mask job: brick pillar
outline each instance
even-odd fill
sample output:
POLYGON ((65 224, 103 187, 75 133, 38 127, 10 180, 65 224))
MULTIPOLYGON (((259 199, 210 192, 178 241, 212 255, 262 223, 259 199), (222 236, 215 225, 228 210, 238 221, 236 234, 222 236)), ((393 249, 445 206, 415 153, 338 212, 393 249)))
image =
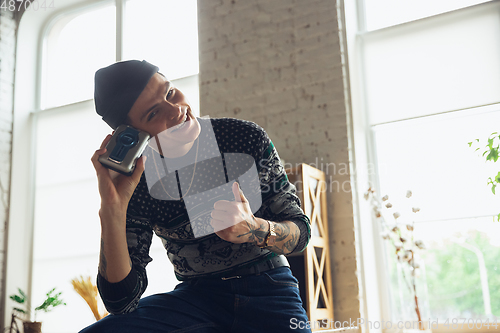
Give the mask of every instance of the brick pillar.
POLYGON ((348 120, 345 96, 346 87, 336 0, 198 0, 200 69, 200 114, 215 117, 232 117, 254 121, 265 128, 288 167, 300 163, 308 163, 326 172, 327 176, 331 255, 332 261, 335 320, 355 320, 360 317, 359 294, 354 237, 354 226, 352 196, 350 185, 351 176, 348 143, 348 120))
MULTIPOLYGON (((0 304, 5 304, 5 275, 7 242, 8 216, 10 193, 11 159, 12 153, 13 102, 15 62, 16 31, 18 22, 17 13, 0 10, 0 304)), ((0 328, 4 328, 9 323, 4 323, 5 311, 11 311, 2 307, 0 309, 0 328)))

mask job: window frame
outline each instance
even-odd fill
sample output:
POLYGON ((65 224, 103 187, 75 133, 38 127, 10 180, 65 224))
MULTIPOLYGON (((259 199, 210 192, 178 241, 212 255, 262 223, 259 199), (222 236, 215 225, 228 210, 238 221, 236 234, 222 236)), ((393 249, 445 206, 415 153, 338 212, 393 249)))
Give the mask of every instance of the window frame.
MULTIPOLYGON (((44 71, 47 52, 47 37, 53 26, 65 18, 114 4, 116 8, 116 46, 115 61, 123 60, 124 23, 126 0, 59 0, 53 10, 26 11, 23 15, 18 26, 17 40, 23 40, 17 44, 12 141, 12 166, 23 166, 18 168, 12 167, 11 185, 11 195, 9 207, 10 218, 7 233, 6 276, 5 274, 6 287, 5 291, 7 295, 17 292, 17 288, 23 289, 28 295, 32 294, 33 268, 33 263, 35 189, 36 184, 35 173, 37 159, 35 155, 37 122, 38 116, 61 112, 67 112, 84 107, 94 108, 93 99, 85 100, 55 107, 43 108, 44 81, 46 73, 44 71)), ((15 304, 6 296, 4 308, 9 310, 15 304)), ((177 79, 181 81, 194 79, 198 80, 199 74, 177 79)), ((5 322, 10 322, 10 311, 5 311, 5 322)), ((199 104, 199 96, 192 99, 199 104)), ((27 303, 29 309, 32 304, 27 303)))
MULTIPOLYGON (((381 239, 378 225, 371 215, 371 208, 364 198, 369 183, 376 188, 380 188, 377 166, 377 152, 375 148, 374 132, 373 128, 378 124, 370 124, 370 115, 366 101, 367 95, 365 82, 364 53, 364 43, 371 38, 376 38, 384 34, 396 34, 400 30, 446 19, 455 14, 465 15, 490 6, 497 8, 500 6, 500 1, 495 0, 474 5, 395 25, 368 31, 366 25, 365 0, 345 1, 341 5, 344 17, 341 17, 345 27, 346 49, 349 61, 347 72, 351 96, 350 133, 350 140, 356 144, 350 147, 354 170, 357 170, 353 190, 354 217, 358 262, 361 306, 359 315, 367 322, 383 322, 392 321, 389 296, 388 275, 386 271, 387 260, 385 249, 386 244, 381 239)), ((455 330, 445 327, 441 322, 437 329, 432 329, 436 333, 450 333, 455 330)), ((461 110, 448 110, 424 116, 431 117, 440 114, 461 110)), ((372 328, 372 332, 393 331, 389 329, 372 328)), ((465 109, 489 107, 484 105, 476 105, 465 109)), ((480 333, 487 328, 467 330, 480 333)), ((493 328, 488 331, 500 331, 500 329, 493 328)), ((369 331, 362 327, 363 332, 369 331)), ((397 120, 404 121, 409 119, 397 120)))
MULTIPOLYGON (((11 180, 12 184, 9 211, 10 216, 7 239, 8 243, 6 273, 6 295, 15 292, 18 287, 31 294, 34 232, 34 203, 35 167, 36 159, 35 152, 36 124, 38 113, 42 111, 40 107, 43 57, 45 45, 44 38, 53 21, 63 16, 94 6, 109 2, 112 0, 87 2, 83 0, 62 0, 57 3, 55 10, 37 11, 25 11, 19 23, 17 33, 16 63, 12 141, 12 171, 11 180), (38 56, 33 58, 33 52, 38 56)), ((6 297, 5 309, 11 308, 14 304, 6 297)), ((11 314, 5 311, 5 322, 9 322, 11 314)), ((65 107, 57 107, 54 111, 60 111, 65 107)))

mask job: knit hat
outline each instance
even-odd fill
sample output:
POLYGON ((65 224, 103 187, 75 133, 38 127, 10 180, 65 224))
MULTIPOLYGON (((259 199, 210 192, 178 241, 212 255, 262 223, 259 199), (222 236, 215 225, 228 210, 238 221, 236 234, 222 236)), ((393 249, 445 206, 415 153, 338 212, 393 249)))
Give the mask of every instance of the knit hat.
POLYGON ((125 123, 129 112, 135 102, 148 83, 152 76, 158 72, 159 68, 145 61, 130 60, 115 63, 107 67, 99 69, 95 74, 95 88, 94 95, 95 107, 97 112, 109 126, 115 129, 120 125, 125 123))

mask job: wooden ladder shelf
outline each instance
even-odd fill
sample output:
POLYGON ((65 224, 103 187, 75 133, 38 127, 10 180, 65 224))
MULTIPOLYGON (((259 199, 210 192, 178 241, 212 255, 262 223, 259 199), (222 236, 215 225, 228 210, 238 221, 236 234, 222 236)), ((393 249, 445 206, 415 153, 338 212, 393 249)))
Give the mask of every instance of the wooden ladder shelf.
MULTIPOLYGON (((311 221, 311 239, 307 247, 302 253, 289 256, 292 271, 297 276, 302 287, 301 296, 311 323, 325 321, 329 327, 334 319, 332 285, 332 278, 329 243, 325 172, 306 164, 300 164, 295 168, 286 170, 291 183, 297 187, 297 192, 302 204, 302 208, 311 221)), ((320 324, 316 323, 314 327, 319 328, 320 324)))

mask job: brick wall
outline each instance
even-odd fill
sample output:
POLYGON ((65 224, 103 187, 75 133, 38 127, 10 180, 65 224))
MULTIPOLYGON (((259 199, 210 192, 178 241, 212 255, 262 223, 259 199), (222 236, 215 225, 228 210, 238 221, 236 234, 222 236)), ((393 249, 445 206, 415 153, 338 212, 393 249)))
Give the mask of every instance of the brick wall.
MULTIPOLYGON (((10 176, 12 137, 14 76, 15 62, 16 29, 17 25, 16 17, 12 12, 1 10, 0 13, 0 304, 5 304, 5 276, 6 240, 8 217, 8 209, 10 185, 10 176)), ((4 318, 4 310, 2 306, 0 309, 0 328, 5 327, 3 320, 4 318)))
POLYGON ((327 172, 329 216, 333 278, 335 320, 355 320, 360 317, 359 294, 356 261, 352 199, 350 183, 348 140, 348 125, 345 95, 346 88, 336 0, 198 0, 200 63, 200 114, 215 117, 234 117, 253 121, 265 128, 287 165, 292 166, 298 163, 308 163, 327 172))

